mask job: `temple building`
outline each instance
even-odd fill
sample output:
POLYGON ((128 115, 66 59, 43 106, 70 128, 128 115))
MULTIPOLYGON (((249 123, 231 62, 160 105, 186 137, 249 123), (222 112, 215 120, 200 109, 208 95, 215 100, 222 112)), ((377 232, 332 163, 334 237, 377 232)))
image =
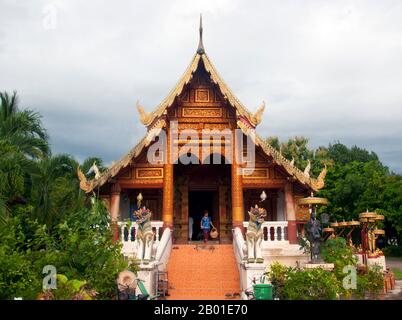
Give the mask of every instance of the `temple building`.
MULTIPOLYGON (((94 179, 88 180, 78 167, 80 186, 87 194, 96 195, 103 199, 110 213, 112 230, 116 240, 122 243, 122 254, 138 263, 138 277, 144 281, 147 292, 168 299, 249 299, 249 289, 254 286, 253 278, 261 280, 274 262, 293 267, 334 269, 334 264, 322 262, 319 258, 319 239, 309 239, 311 250, 302 250, 300 237, 304 236, 304 226, 308 220, 306 234, 321 232, 314 214, 318 205, 327 205, 329 200, 312 195, 325 186, 326 166, 316 179, 310 175, 310 163, 301 171, 257 133, 265 107, 265 103, 252 112, 242 104, 221 78, 204 49, 202 23, 200 19, 199 43, 192 61, 170 93, 152 112, 148 112, 137 102, 140 122, 146 127, 146 135, 119 161, 115 162, 103 173, 96 172, 94 179), (202 243, 201 220, 207 210, 217 230, 203 233, 214 238, 212 243, 202 243)), ((374 228, 376 221, 384 220, 384 216, 369 212, 360 213, 360 221, 336 222, 324 229, 326 239, 335 236, 335 228, 340 228, 339 237, 347 226, 353 228, 363 223, 362 238, 366 239, 356 255, 361 266, 379 265, 386 271, 385 256, 376 249, 376 238, 385 232, 374 228)), ((353 247, 350 230, 348 244, 353 247)))
POLYGON ((247 210, 256 204, 267 209, 269 221, 287 221, 286 237, 291 244, 297 243, 300 231, 307 218, 305 209, 297 207, 297 200, 311 194, 324 186, 325 169, 318 178, 310 177, 309 169, 302 171, 269 144, 257 132, 265 105, 263 103, 254 113, 244 106, 221 78, 204 49, 201 22, 199 44, 191 63, 167 97, 151 112, 146 112, 141 105, 137 104, 140 120, 147 130, 145 135, 121 160, 114 163, 96 179, 89 181, 82 179, 81 186, 88 193, 93 191, 107 202, 113 224, 116 229, 117 223, 128 219, 136 206, 138 193, 142 195, 144 204, 153 212, 152 220, 163 221, 163 226, 173 229, 173 243, 185 243, 191 240, 197 240, 202 212, 208 210, 214 224, 219 232, 218 242, 229 244, 232 240, 232 230, 236 227, 243 228, 243 222, 248 220, 247 210), (204 130, 216 130, 230 132, 231 139, 222 138, 225 142, 225 146, 215 146, 216 140, 205 139, 203 135, 204 130), (161 132, 165 132, 166 140, 164 148, 153 154, 155 161, 150 161, 149 151, 157 142, 161 132), (253 161, 254 167, 250 169, 246 146, 251 142, 254 155, 253 161), (188 129, 195 130, 198 134, 190 139, 181 139, 181 133, 188 129), (227 154, 225 148, 241 144, 241 148, 227 154), (196 159, 192 164, 183 164, 182 157, 196 159), (191 239, 189 231, 189 218, 194 221, 191 239), (241 132, 241 141, 235 139, 236 130, 241 132), (262 202, 260 197, 263 191, 266 197, 262 202), (205 146, 209 146, 210 152, 205 153, 205 146), (213 164, 212 158, 221 160, 213 164))

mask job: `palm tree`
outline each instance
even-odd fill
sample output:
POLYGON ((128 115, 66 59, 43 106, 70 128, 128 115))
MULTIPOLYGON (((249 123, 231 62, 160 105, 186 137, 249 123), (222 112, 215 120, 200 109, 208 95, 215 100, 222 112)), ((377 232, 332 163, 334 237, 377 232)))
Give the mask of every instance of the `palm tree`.
POLYGON ((32 194, 32 200, 34 207, 34 216, 41 223, 47 224, 49 230, 59 221, 60 221, 65 214, 73 209, 78 205, 83 203, 78 199, 82 196, 79 190, 79 184, 76 175, 76 171, 78 164, 70 155, 61 154, 55 156, 49 157, 37 162, 36 171, 32 176, 33 187, 32 194))
POLYGON ((11 96, 6 92, 0 92, 0 194, 0 221, 4 222, 7 218, 14 204, 24 202, 25 200, 27 188, 30 182, 30 177, 35 168, 35 164, 34 160, 43 158, 49 154, 48 136, 42 125, 40 115, 32 110, 20 110, 18 107, 18 98, 15 91, 11 96))
POLYGON ((43 128, 40 114, 29 109, 19 110, 17 93, 15 91, 11 96, 6 92, 0 92, 0 99, 1 103, 0 110, 0 139, 15 147, 16 149, 27 157, 34 159, 39 158, 49 155, 50 151, 48 140, 48 136, 45 129, 43 128))

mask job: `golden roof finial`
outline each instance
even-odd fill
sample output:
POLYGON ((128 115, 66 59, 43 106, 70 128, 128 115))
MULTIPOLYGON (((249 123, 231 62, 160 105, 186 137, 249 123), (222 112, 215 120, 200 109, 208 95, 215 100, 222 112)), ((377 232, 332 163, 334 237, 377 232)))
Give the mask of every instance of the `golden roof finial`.
POLYGON ((252 120, 256 126, 257 125, 260 124, 261 120, 262 120, 262 116, 265 109, 265 101, 263 101, 261 105, 258 108, 256 112, 252 114, 252 120))
POLYGON ((144 125, 148 126, 152 121, 153 120, 152 113, 146 112, 145 111, 143 107, 139 102, 137 99, 136 106, 140 116, 140 120, 144 125))
POLYGON ((202 14, 200 14, 200 18, 199 33, 199 42, 197 50, 197 53, 201 55, 205 53, 205 51, 203 43, 203 33, 202 18, 202 14))
POLYGON ((85 175, 81 170, 79 166, 77 168, 77 175, 80 181, 80 187, 83 191, 87 193, 91 191, 93 189, 94 185, 94 181, 92 180, 90 180, 88 181, 85 175))
POLYGON ((305 176, 310 177, 311 163, 309 159, 307 160, 307 164, 304 170, 304 175, 307 175, 305 176))
POLYGON ((324 164, 324 168, 323 169, 316 180, 317 181, 312 182, 312 185, 315 190, 319 190, 323 188, 325 185, 325 179, 327 172, 327 166, 328 165, 324 164))

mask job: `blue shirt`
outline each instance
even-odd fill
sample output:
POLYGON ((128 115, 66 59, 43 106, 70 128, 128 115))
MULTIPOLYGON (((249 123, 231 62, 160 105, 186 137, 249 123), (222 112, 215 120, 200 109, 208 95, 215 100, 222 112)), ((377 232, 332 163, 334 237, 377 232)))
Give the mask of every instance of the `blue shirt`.
POLYGON ((201 221, 202 229, 208 229, 209 231, 210 227, 211 219, 209 216, 207 217, 204 216, 201 221))

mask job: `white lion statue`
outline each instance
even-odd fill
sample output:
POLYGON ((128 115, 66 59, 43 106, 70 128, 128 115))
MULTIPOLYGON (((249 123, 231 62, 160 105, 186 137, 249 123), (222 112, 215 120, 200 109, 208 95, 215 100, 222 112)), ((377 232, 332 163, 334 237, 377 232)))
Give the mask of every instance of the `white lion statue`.
POLYGON ((137 228, 135 237, 137 242, 138 247, 137 254, 137 258, 141 260, 144 264, 148 264, 151 259, 152 255, 152 251, 154 240, 154 234, 152 230, 151 224, 151 220, 152 212, 144 206, 134 212, 133 214, 136 219, 137 228))
POLYGON ((249 213, 250 218, 246 234, 247 250, 247 258, 248 263, 253 263, 255 262, 263 264, 264 260, 262 256, 261 245, 263 238, 263 232, 262 225, 267 214, 266 210, 264 208, 260 208, 256 204, 255 207, 251 207, 249 213))

